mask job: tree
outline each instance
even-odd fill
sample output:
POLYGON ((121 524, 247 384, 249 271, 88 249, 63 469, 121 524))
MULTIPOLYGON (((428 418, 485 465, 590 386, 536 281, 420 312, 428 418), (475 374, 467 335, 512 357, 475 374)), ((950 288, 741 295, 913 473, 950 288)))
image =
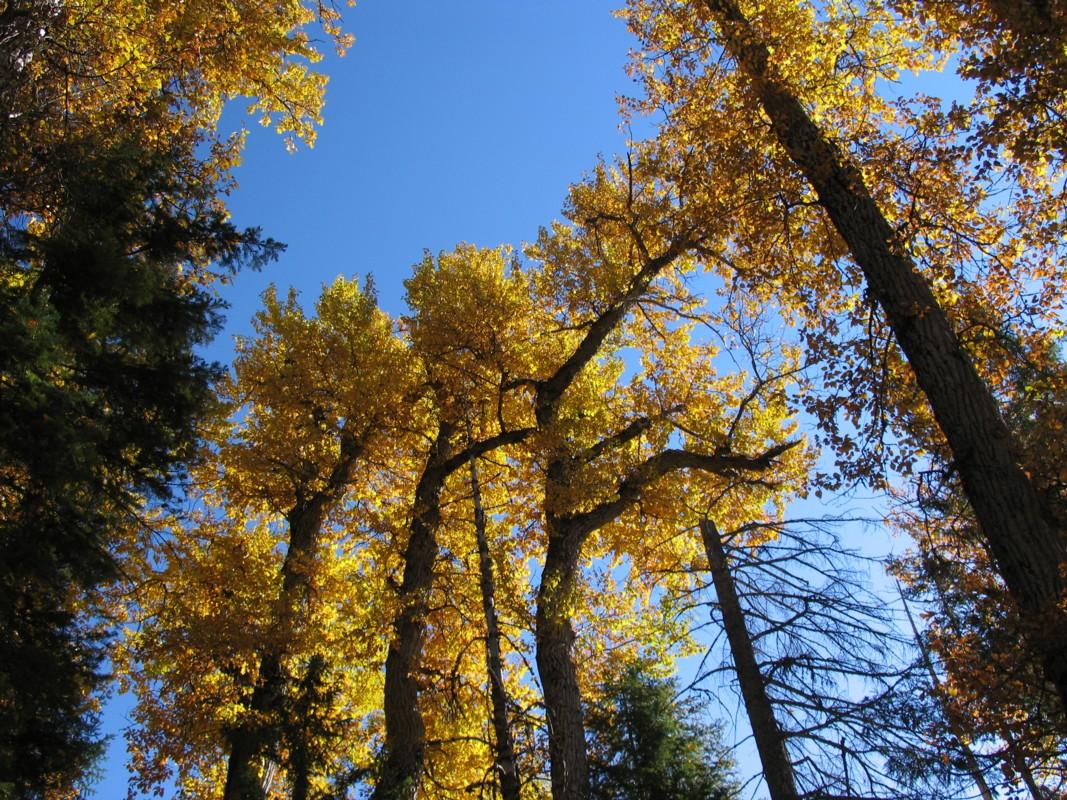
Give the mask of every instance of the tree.
POLYGON ((261 339, 240 353, 235 365, 239 383, 229 388, 228 398, 233 404, 256 403, 245 415, 240 434, 220 444, 219 459, 233 471, 229 485, 245 489, 229 502, 264 503, 282 513, 288 533, 274 631, 260 654, 257 683, 247 703, 254 721, 235 726, 229 737, 231 746, 225 794, 227 800, 262 797, 262 780, 252 760, 277 748, 278 733, 270 728, 280 711, 287 680, 283 668, 292 634, 306 626, 313 586, 330 516, 352 495, 352 485, 378 438, 394 435, 396 413, 410 389, 410 359, 403 345, 394 337, 390 320, 378 310, 372 290, 340 279, 322 292, 316 320, 306 320, 291 295, 284 307, 270 294, 257 324, 261 339), (265 461, 285 476, 279 485, 263 479, 265 461), (241 470, 255 471, 247 479, 241 470))
POLYGON ((622 666, 619 674, 600 689, 598 703, 587 709, 586 717, 590 736, 591 797, 597 800, 731 800, 740 796, 740 787, 733 778, 733 760, 719 741, 720 731, 700 719, 700 710, 693 702, 678 701, 676 681, 654 677, 645 665, 636 663, 622 666))
POLYGON ((435 569, 440 550, 438 535, 442 520, 442 496, 451 477, 475 458, 520 441, 533 430, 523 421, 523 408, 508 397, 516 392, 510 380, 515 371, 525 371, 531 359, 515 333, 539 316, 529 307, 527 282, 519 273, 506 274, 504 253, 463 246, 435 260, 427 255, 407 284, 409 301, 414 313, 409 322, 414 351, 422 358, 425 393, 432 407, 427 449, 413 495, 403 552, 403 575, 398 589, 399 607, 393 622, 394 634, 385 663, 385 736, 382 761, 373 796, 377 800, 402 800, 418 793, 426 762, 426 723, 419 707, 420 679, 435 569), (477 420, 471 420, 472 409, 480 409, 477 420))
POLYGON ((955 45, 962 49, 958 70, 960 76, 977 84, 978 101, 972 111, 982 119, 975 132, 974 144, 991 160, 1005 157, 1016 163, 1008 170, 1040 166, 1050 160, 1062 167, 1067 150, 1067 131, 1064 127, 1064 95, 1067 88, 1067 56, 1063 53, 1067 34, 1067 10, 1061 2, 985 0, 978 2, 906 2, 893 2, 900 15, 916 17, 928 23, 926 43, 933 47, 948 49, 955 45))
POLYGON ((105 3, 20 0, 0 10, 0 217, 0 289, 4 306, 2 461, 2 632, 7 645, 0 665, 4 736, 0 751, 0 781, 13 780, 18 792, 38 792, 84 772, 93 734, 91 688, 99 684, 100 626, 89 620, 97 588, 116 574, 110 552, 141 503, 163 500, 181 464, 193 455, 194 430, 211 406, 209 384, 220 372, 192 354, 217 329, 220 307, 208 286, 231 275, 239 264, 260 265, 278 255, 279 245, 228 225, 222 201, 243 137, 221 141, 214 127, 227 97, 251 96, 251 110, 284 133, 311 143, 326 79, 306 68, 320 56, 303 29, 315 19, 342 50, 349 41, 338 29, 339 14, 330 3, 276 5, 269 10, 245 3, 105 3))
POLYGON ((499 777, 500 792, 503 800, 519 800, 521 784, 513 736, 508 711, 509 700, 504 678, 504 668, 501 655, 501 632, 496 606, 496 583, 487 530, 487 517, 482 498, 482 490, 475 459, 471 458, 469 467, 478 557, 481 596, 486 627, 486 669, 491 700, 495 756, 494 771, 499 777))
POLYGON ((169 188, 168 156, 129 142, 112 148, 72 147, 54 168, 64 176, 65 196, 50 223, 26 230, 5 226, 0 241, 0 283, 6 314, 0 356, 0 475, 3 506, 0 518, 3 654, 0 665, 4 733, 0 756, 0 781, 14 783, 18 796, 32 796, 57 782, 67 784, 82 771, 93 748, 90 691, 99 684, 100 635, 78 611, 98 586, 115 575, 111 552, 114 532, 134 515, 144 496, 166 499, 175 469, 191 455, 196 421, 212 406, 209 383, 218 370, 192 353, 216 330, 218 302, 202 288, 185 280, 184 267, 212 258, 224 269, 247 263, 257 266, 275 257, 280 247, 252 231, 239 232, 218 213, 191 210, 163 201, 169 188))
POLYGON ((723 619, 723 627, 727 636, 735 670, 763 768, 763 772, 772 800, 797 800, 800 796, 797 789, 791 761, 785 747, 785 738, 774 713, 755 654, 750 633, 733 583, 718 529, 710 520, 701 520, 701 531, 723 619))
MULTIPOLYGON (((667 105, 677 117, 668 135, 685 144, 706 133, 721 138, 697 145, 701 151, 724 149, 735 162, 764 158, 778 170, 794 174, 814 191, 810 201, 823 211, 841 242, 826 242, 828 259, 846 248, 908 363, 943 435, 995 562, 1023 616, 1029 642, 1067 706, 1067 616, 1062 612, 1064 545, 1048 511, 1015 457, 1018 447, 1001 416, 989 381, 979 374, 933 286, 937 280, 924 274, 919 248, 892 223, 907 217, 891 192, 871 183, 874 160, 867 164, 852 151, 886 142, 903 143, 877 128, 880 118, 890 121, 886 103, 875 96, 875 79, 884 71, 923 63, 902 37, 902 26, 873 5, 862 15, 830 3, 818 13, 809 4, 785 4, 758 17, 733 0, 707 0, 697 5, 632 2, 628 18, 654 60, 647 69, 650 105, 667 105), (747 112, 749 137, 708 118, 707 109, 725 106, 729 116, 747 112), (720 47, 734 68, 702 69, 720 47), (838 58, 830 43, 858 56, 838 58), (752 122, 762 116, 770 122, 765 129, 752 122), (833 118, 837 131, 822 122, 833 118), (859 102, 871 101, 861 114, 859 102), (714 88, 711 77, 724 83, 714 88)), ((817 287, 812 273, 800 278, 809 292, 817 287)))
POLYGON ((220 396, 231 416, 210 430, 208 455, 195 472, 198 510, 166 519, 162 542, 132 543, 124 569, 133 588, 131 614, 141 621, 139 633, 128 635, 118 662, 139 693, 139 714, 146 724, 134 741, 144 789, 158 782, 169 760, 177 764, 181 783, 191 793, 215 793, 236 798, 271 796, 269 778, 306 798, 321 795, 326 779, 356 762, 369 743, 349 731, 377 700, 376 666, 386 625, 368 615, 383 612, 380 593, 381 536, 354 537, 354 531, 374 518, 363 507, 372 485, 381 486, 384 506, 393 477, 375 468, 412 445, 401 421, 417 374, 409 352, 377 305, 371 287, 341 279, 324 288, 313 317, 305 313, 292 293, 283 301, 271 290, 254 322, 257 337, 239 342, 233 377, 220 382, 220 396), (225 753, 226 772, 218 775, 219 753, 225 753), (171 665, 162 679, 160 663, 171 665))
POLYGON ((560 370, 547 380, 535 382, 535 414, 540 429, 535 460, 542 466, 545 555, 537 593, 536 656, 545 697, 553 791, 556 800, 585 797, 588 784, 580 684, 574 653, 576 634, 573 623, 588 540, 616 523, 625 533, 619 540, 639 540, 647 534, 643 508, 662 508, 664 486, 688 473, 706 473, 724 498, 737 487, 755 486, 747 500, 758 506, 807 464, 799 441, 791 440, 780 395, 739 393, 740 376, 708 374, 703 380, 692 381, 696 364, 710 361, 710 351, 691 342, 692 326, 680 321, 691 300, 672 273, 686 264, 682 254, 694 243, 684 225, 677 225, 674 198, 650 177, 658 163, 647 151, 610 172, 603 168, 585 184, 572 189, 571 227, 560 225, 542 233, 534 252, 545 261, 563 315, 556 327, 578 325, 586 333, 560 370), (618 364, 611 359, 619 331, 643 351, 642 372, 627 386, 618 386, 618 364), (669 446, 672 432, 682 434, 682 447, 669 446))
POLYGON ((971 775, 958 757, 959 747, 928 736, 928 727, 939 714, 918 693, 922 672, 885 609, 885 601, 870 592, 854 565, 856 555, 845 551, 819 520, 798 527, 772 522, 773 538, 764 524, 748 525, 724 537, 709 518, 699 523, 716 596, 712 613, 721 623, 732 665, 726 668, 736 679, 762 763, 771 798, 827 797, 902 798, 958 797, 970 788, 971 775))
POLYGON ((222 3, 197 2, 159 3, 149 8, 135 2, 106 3, 80 2, 59 4, 44 0, 18 0, 0 12, 0 56, 5 66, 0 92, 4 114, 0 126, 0 163, 5 164, 0 200, 7 221, 26 212, 49 216, 63 188, 54 168, 57 149, 86 138, 106 147, 138 135, 181 158, 172 163, 173 175, 210 183, 224 179, 239 155, 243 135, 221 142, 215 128, 225 100, 235 97, 250 97, 249 111, 293 140, 312 143, 320 117, 326 78, 308 68, 321 57, 307 28, 316 23, 342 52, 352 40, 339 30, 339 13, 331 2, 295 2, 264 8, 244 0, 222 3))

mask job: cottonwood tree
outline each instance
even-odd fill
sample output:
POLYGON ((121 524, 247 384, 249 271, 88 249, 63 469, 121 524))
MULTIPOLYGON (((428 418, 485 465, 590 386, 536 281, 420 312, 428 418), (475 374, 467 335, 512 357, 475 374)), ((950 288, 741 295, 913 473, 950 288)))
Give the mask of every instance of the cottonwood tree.
MULTIPOLYGON (((1062 611, 1064 544, 1045 505, 1016 459, 1017 445, 1000 415, 995 390, 999 382, 995 344, 1001 325, 1025 332, 1031 352, 1041 352, 1048 319, 1017 287, 1030 278, 1051 310, 1061 307, 1056 241, 1036 235, 1049 227, 1020 215, 1009 222, 984 212, 985 184, 970 181, 958 141, 959 121, 929 105, 891 104, 878 94, 878 81, 905 69, 921 69, 939 56, 914 44, 908 23, 878 5, 782 3, 767 8, 726 0, 706 0, 700 3, 632 2, 626 16, 643 41, 645 60, 637 62, 649 96, 647 108, 665 108, 671 118, 661 138, 679 151, 722 172, 749 170, 749 206, 738 216, 733 250, 721 257, 723 270, 765 295, 775 285, 784 304, 831 334, 808 337, 813 344, 824 344, 836 328, 825 320, 843 312, 860 329, 884 324, 892 334, 877 348, 852 347, 833 376, 850 381, 855 396, 866 397, 878 430, 895 417, 913 434, 941 433, 997 567, 1020 611, 1032 650, 1067 704, 1067 619, 1062 611), (814 261, 785 256, 784 264, 767 256, 782 249, 821 254, 814 261), (868 391, 896 383, 909 386, 912 375, 921 394, 868 391), (879 352, 876 372, 857 366, 879 352), (896 343, 908 366, 893 362, 896 343), (865 286, 862 302, 853 287, 865 286), (945 248, 930 247, 944 236, 945 248)), ((832 438, 849 453, 854 444, 827 422, 832 438)))
POLYGON ((55 156, 74 143, 87 140, 106 148, 142 134, 158 150, 176 154, 172 176, 195 177, 195 182, 213 182, 225 177, 239 153, 244 135, 222 140, 215 127, 227 98, 250 97, 249 111, 293 141, 314 142, 327 78, 310 67, 322 57, 314 38, 321 31, 342 52, 352 40, 339 29, 340 15, 333 3, 293 3, 265 10, 242 0, 227 3, 169 2, 146 8, 135 3, 55 3, 48 0, 21 0, 8 4, 0 15, 0 56, 5 66, 0 92, 4 112, 0 126, 0 162, 4 163, 3 208, 7 221, 26 211, 47 216, 62 194, 62 178, 54 173, 55 156))
POLYGON ((521 784, 519 768, 509 710, 510 700, 505 680, 502 656, 502 637, 497 609, 495 567, 490 550, 487 513, 476 459, 471 458, 469 465, 473 519, 477 543, 479 583, 486 629, 485 640, 486 671, 488 680, 494 741, 494 772, 498 777, 501 797, 505 800, 519 800, 521 784))
POLYGON ((126 638, 115 661, 138 695, 137 718, 142 722, 131 742, 139 786, 147 790, 165 778, 174 762, 181 790, 191 794, 220 792, 227 798, 273 797, 272 782, 306 799, 346 762, 368 761, 367 740, 352 733, 369 709, 378 707, 376 661, 386 630, 370 614, 381 609, 385 542, 379 534, 354 535, 376 520, 366 509, 367 497, 387 507, 391 492, 403 492, 405 479, 386 469, 411 442, 409 397, 417 375, 412 359, 369 289, 341 279, 323 290, 313 318, 306 315, 293 294, 281 301, 271 289, 254 323, 257 336, 239 342, 233 378, 223 382, 219 391, 232 416, 209 436, 210 454, 194 473, 197 505, 187 516, 162 516, 157 539, 131 539, 124 569, 134 588, 129 612, 139 624, 126 638), (324 714, 315 737, 295 735, 315 713, 324 714), (292 718, 311 693, 328 698, 292 718), (314 764, 309 754, 325 747, 332 752, 314 764))
POLYGON ((786 475, 805 459, 782 458, 799 444, 789 440, 781 404, 737 396, 739 381, 733 374, 693 381, 695 363, 707 364, 709 351, 689 344, 690 331, 668 307, 671 295, 653 281, 694 242, 665 235, 663 220, 674 220, 669 195, 661 202, 659 219, 641 208, 646 193, 656 197, 656 186, 634 180, 632 161, 629 172, 599 173, 583 194, 574 193, 574 212, 583 212, 586 225, 545 231, 533 252, 543 260, 569 312, 560 323, 579 324, 588 333, 569 361, 573 382, 560 387, 555 378, 535 384, 535 405, 540 437, 532 441, 542 473, 546 552, 538 589, 536 635, 538 671, 544 688, 554 798, 578 798, 588 794, 585 742, 572 620, 580 587, 584 545, 594 533, 615 523, 638 539, 646 527, 639 506, 655 507, 662 478, 686 471, 704 471, 727 482, 743 483, 745 474, 770 491, 780 459, 786 475), (609 360, 607 334, 619 323, 646 355, 643 368, 628 387, 616 385, 619 371, 609 360), (669 447, 668 439, 673 431, 684 431, 687 447, 669 447), (730 402, 750 405, 751 414, 735 416, 728 412, 730 402), (614 288, 628 287, 621 299, 614 288))
POLYGON ((462 247, 456 253, 423 260, 408 283, 408 301, 414 312, 407 322, 414 350, 422 359, 425 384, 434 405, 429 449, 415 488, 403 553, 403 575, 399 588, 399 611, 393 622, 394 632, 385 663, 385 728, 384 755, 373 796, 385 800, 414 797, 422 781, 426 758, 426 724, 419 705, 420 681, 436 564, 440 550, 438 535, 442 519, 442 495, 450 478, 458 478, 474 458, 522 440, 531 430, 526 417, 529 405, 517 399, 511 376, 527 373, 528 365, 540 360, 527 346, 539 315, 529 302, 526 278, 521 273, 506 274, 507 262, 502 252, 462 247), (471 420, 472 408, 484 409, 477 420, 471 420))
POLYGON ((1067 35, 1067 11, 1061 2, 1006 2, 999 0, 969 3, 895 2, 891 5, 902 15, 926 21, 924 45, 943 50, 960 49, 957 71, 961 77, 976 84, 978 100, 967 109, 980 119, 972 142, 990 161, 1004 159, 1016 166, 1040 168, 1050 160, 1062 167, 1067 148, 1067 132, 1064 128, 1064 98, 1067 87, 1067 60, 1063 48, 1067 35))

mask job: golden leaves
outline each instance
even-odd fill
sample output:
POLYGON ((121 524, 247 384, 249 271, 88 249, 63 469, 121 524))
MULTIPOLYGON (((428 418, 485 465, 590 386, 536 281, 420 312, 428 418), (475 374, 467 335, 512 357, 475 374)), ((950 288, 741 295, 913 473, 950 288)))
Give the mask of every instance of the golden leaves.
MULTIPOLYGON (((347 731, 336 743, 324 733, 318 741, 334 762, 368 763, 380 732, 381 669, 403 599, 398 589, 418 480, 440 429, 452 454, 485 437, 537 425, 537 432, 478 458, 511 697, 525 708, 518 736, 530 745, 525 775, 544 771, 537 751, 538 699, 532 674, 533 594, 545 553, 548 515, 573 516, 618 500, 630 480, 638 494, 588 540, 579 579, 560 587, 561 610, 583 631, 584 680, 591 687, 621 651, 665 660, 688 649, 688 613, 675 601, 693 588, 699 545, 688 528, 709 507, 731 525, 775 516, 784 495, 801 487, 810 458, 800 447, 787 452, 751 483, 739 473, 642 475, 653 455, 676 446, 706 455, 763 453, 794 435, 785 395, 797 358, 791 347, 751 345, 744 356, 755 373, 722 359, 740 312, 713 313, 690 286, 693 215, 655 168, 664 163, 651 148, 625 163, 603 166, 571 191, 565 223, 544 232, 522 263, 508 250, 463 246, 420 262, 407 284, 411 312, 398 326, 377 308, 371 287, 341 278, 324 288, 312 314, 292 294, 265 293, 253 336, 239 342, 233 372, 219 392, 231 416, 207 436, 194 514, 168 521, 160 541, 130 555, 142 576, 135 605, 142 631, 130 638, 121 664, 139 694, 138 767, 147 787, 177 763, 180 781, 204 794, 217 793, 229 731, 252 726, 275 730, 285 707, 259 708, 252 701, 272 657, 285 678, 284 692, 295 693, 303 675, 321 658, 330 694, 322 709, 326 729, 347 731), (533 412, 539 390, 579 352, 590 329, 610 321, 543 420, 533 412), (546 474, 561 463, 565 477, 546 474)), ((480 650, 486 628, 476 569, 470 488, 462 465, 444 481, 435 536, 440 551, 426 605, 420 671, 422 711, 428 731, 427 770, 443 795, 482 780, 491 758, 485 726, 486 681, 480 650)))

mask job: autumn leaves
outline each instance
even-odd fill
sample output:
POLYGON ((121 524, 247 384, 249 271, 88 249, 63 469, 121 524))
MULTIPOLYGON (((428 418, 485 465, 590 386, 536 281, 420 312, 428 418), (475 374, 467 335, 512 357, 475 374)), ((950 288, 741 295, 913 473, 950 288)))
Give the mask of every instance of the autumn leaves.
MULTIPOLYGON (((85 468, 59 475, 13 432, 6 443, 3 524, 14 554, 48 512, 63 511, 35 565, 9 569, 12 641, 59 630, 76 646, 74 615, 124 618, 129 630, 110 655, 117 675, 138 697, 130 743, 137 788, 152 792, 172 779, 186 796, 310 799, 368 788, 378 800, 487 794, 581 800, 589 794, 584 709, 623 663, 665 663, 692 644, 684 603, 709 563, 772 794, 796 796, 786 736, 764 693, 719 531, 771 532, 790 496, 864 481, 876 486, 924 467, 943 474, 955 495, 924 506, 914 584, 970 596, 941 606, 930 640, 989 642, 993 658, 974 650, 948 668, 956 709, 979 708, 983 730, 1019 743, 1020 775, 1038 745, 1001 698, 983 696, 989 663, 1020 663, 1029 683, 1008 694, 1047 709, 1046 684, 1067 698, 1060 462, 1062 370, 1055 354, 1063 302, 1062 12, 1035 2, 1014 22, 999 1, 973 4, 631 0, 624 14, 641 43, 632 67, 646 93, 627 108, 663 114, 656 137, 572 186, 563 216, 520 252, 463 245, 417 264, 407 284, 408 315, 393 320, 378 308, 371 284, 337 279, 306 313, 297 297, 270 292, 206 415, 208 369, 189 352, 212 328, 213 301, 204 291, 232 263, 276 256, 277 245, 227 225, 220 196, 241 144, 212 134, 224 99, 244 93, 267 124, 305 141, 313 138, 325 79, 306 68, 319 57, 303 27, 315 18, 339 48, 346 45, 331 4, 30 4, 0 12, 1 51, 12 70, 0 83, 9 114, 0 126, 7 222, 2 285, 18 318, 4 375, 6 430, 51 432, 78 452, 98 455, 99 498, 85 468), (888 99, 885 82, 940 62, 957 46, 978 88, 974 105, 888 99), (166 485, 197 421, 201 447, 181 509, 139 504, 166 485), (171 349, 141 316, 100 311, 144 307, 153 284, 163 306, 187 321, 187 338, 171 349), (132 354, 131 370, 179 361, 193 374, 129 396, 113 365, 132 354), (831 474, 812 474, 814 456, 793 418, 802 404, 838 460, 831 474), (101 566, 80 578, 66 547, 94 509, 107 507, 84 548, 101 566), (73 434, 122 428, 137 432, 109 450, 73 434), (947 553, 983 572, 980 582, 943 568, 947 553), (38 414, 41 392, 79 413, 38 414), (60 624, 24 612, 34 601, 60 624), (976 596, 1010 599, 1011 613, 976 596), (999 409, 1021 409, 1009 428, 999 409)), ((61 686, 71 720, 84 719, 96 661, 74 661, 61 686)), ((87 732, 78 732, 79 759, 92 749, 87 732)))
MULTIPOLYGON (((407 288, 412 313, 396 329, 375 306, 372 291, 342 279, 325 289, 314 317, 271 294, 257 320, 257 337, 243 343, 224 394, 234 412, 213 435, 195 479, 203 491, 195 518, 167 521, 161 552, 126 565, 145 580, 130 612, 143 621, 123 660, 142 700, 144 764, 177 763, 181 780, 206 792, 224 778, 215 759, 226 756, 226 797, 265 797, 264 764, 276 764, 278 779, 322 788, 347 763, 366 767, 374 747, 384 751, 375 773, 376 798, 411 797, 419 790, 447 795, 492 779, 504 730, 514 742, 512 772, 532 788, 545 770, 535 730, 546 723, 555 795, 565 798, 586 794, 581 685, 592 687, 628 652, 669 653, 686 635, 642 624, 630 613, 600 621, 608 641, 577 641, 574 627, 601 608, 634 606, 647 592, 692 579, 662 568, 698 560, 692 535, 679 535, 705 512, 735 523, 764 518, 769 500, 802 486, 809 459, 787 420, 784 377, 759 384, 713 370, 714 347, 700 336, 713 317, 685 287, 685 244, 648 205, 670 208, 636 154, 627 168, 602 168, 573 191, 568 222, 545 232, 522 264, 505 251, 464 247, 418 264, 407 288), (591 595, 583 566, 604 559, 629 561, 632 576, 617 598, 591 595), (300 741, 293 738, 293 706, 312 663, 326 699, 300 741), (475 465, 487 559, 478 560, 469 470, 475 465), (490 684, 497 690, 496 727, 489 735, 483 710, 490 684), (324 761, 297 766, 294 752, 322 752, 324 761), (226 562, 203 570, 204 547, 226 562), (475 656, 492 637, 496 662, 475 656), (198 646, 175 653, 175 636, 198 646), (179 595, 186 615, 167 613, 179 595), (238 586, 220 591, 219 573, 238 586)), ((789 354, 765 353, 768 370, 788 371, 789 354)))

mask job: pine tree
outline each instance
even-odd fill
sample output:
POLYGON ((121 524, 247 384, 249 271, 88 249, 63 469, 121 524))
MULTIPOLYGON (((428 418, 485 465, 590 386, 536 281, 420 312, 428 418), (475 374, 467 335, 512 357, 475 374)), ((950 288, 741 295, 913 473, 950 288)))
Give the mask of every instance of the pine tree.
POLYGON ((593 800, 731 800, 740 796, 740 788, 733 776, 734 765, 730 754, 720 741, 720 731, 700 718, 700 709, 693 703, 678 700, 675 680, 656 678, 643 663, 637 662, 626 667, 618 676, 603 687, 600 702, 588 708, 586 714, 590 740, 590 775, 593 800))

